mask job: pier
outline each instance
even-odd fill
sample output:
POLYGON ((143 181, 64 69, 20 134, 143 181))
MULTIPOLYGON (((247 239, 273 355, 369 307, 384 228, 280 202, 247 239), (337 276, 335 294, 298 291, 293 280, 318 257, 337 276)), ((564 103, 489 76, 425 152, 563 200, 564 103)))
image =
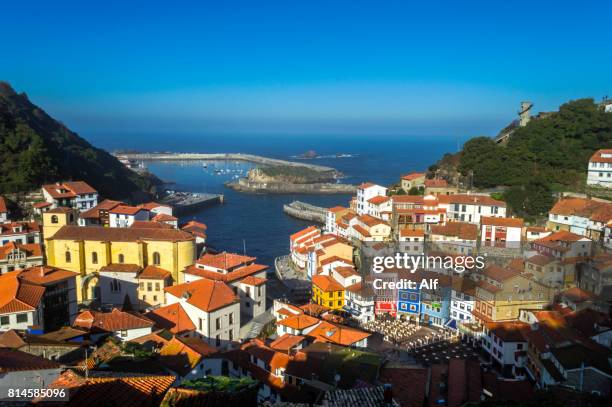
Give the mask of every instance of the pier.
POLYGON ((295 218, 315 222, 321 224, 325 224, 326 220, 327 208, 320 207, 299 201, 294 201, 289 204, 284 204, 283 209, 284 213, 295 218))
POLYGON ((222 194, 199 193, 187 192, 173 192, 161 200, 161 203, 173 206, 175 215, 183 215, 186 213, 217 203, 224 203, 224 195, 222 194))
POLYGON ((134 162, 141 161, 244 161, 262 165, 273 166, 287 166, 308 168, 315 171, 323 172, 336 171, 334 168, 320 165, 277 159, 250 154, 236 153, 174 153, 168 152, 166 153, 115 153, 114 155, 121 160, 126 160, 134 162))

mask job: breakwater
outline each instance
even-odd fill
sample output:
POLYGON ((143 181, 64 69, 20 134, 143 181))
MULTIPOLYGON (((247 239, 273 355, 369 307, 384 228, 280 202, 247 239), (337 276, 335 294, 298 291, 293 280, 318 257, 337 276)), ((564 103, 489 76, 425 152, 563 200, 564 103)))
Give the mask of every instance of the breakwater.
POLYGON ((253 193, 264 193, 287 194, 293 193, 304 194, 351 194, 356 192, 356 186, 348 184, 326 183, 318 183, 302 184, 283 182, 257 182, 251 181, 247 178, 242 178, 235 182, 231 182, 224 184, 228 187, 240 192, 253 193))
POLYGON ((325 224, 326 218, 327 209, 322 207, 315 206, 310 204, 299 201, 295 201, 284 205, 283 208, 284 213, 295 218, 315 222, 321 224, 325 224))
POLYGON ((251 154, 235 153, 114 153, 117 158, 134 161, 222 161, 224 160, 249 162, 261 165, 272 166, 282 166, 301 167, 308 168, 315 171, 326 172, 336 172, 335 168, 308 163, 291 161, 260 156, 251 154))

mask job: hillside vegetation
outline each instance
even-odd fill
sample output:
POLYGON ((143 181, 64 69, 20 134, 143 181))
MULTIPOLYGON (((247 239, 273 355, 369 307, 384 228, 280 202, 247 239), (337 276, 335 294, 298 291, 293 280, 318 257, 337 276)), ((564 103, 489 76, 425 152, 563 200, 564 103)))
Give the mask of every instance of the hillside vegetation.
POLYGON ((139 194, 153 192, 158 179, 139 175, 123 166, 115 157, 103 150, 95 147, 54 119, 37 106, 31 103, 25 94, 17 94, 7 82, 0 82, 0 174, 0 194, 31 191, 38 188, 45 183, 67 180, 84 180, 99 191, 105 197, 119 199, 127 199, 139 194))
POLYGON ((479 188, 488 188, 500 186, 509 186, 503 197, 516 214, 524 216, 535 216, 543 214, 549 210, 553 203, 552 192, 558 190, 582 191, 584 189, 588 159, 597 150, 603 148, 612 148, 612 114, 606 113, 591 99, 580 99, 563 104, 558 111, 540 119, 533 119, 524 127, 517 128, 506 145, 497 144, 490 137, 478 137, 467 141, 458 156, 447 156, 436 166, 444 168, 452 163, 457 172, 466 177, 473 173, 473 186, 479 188))

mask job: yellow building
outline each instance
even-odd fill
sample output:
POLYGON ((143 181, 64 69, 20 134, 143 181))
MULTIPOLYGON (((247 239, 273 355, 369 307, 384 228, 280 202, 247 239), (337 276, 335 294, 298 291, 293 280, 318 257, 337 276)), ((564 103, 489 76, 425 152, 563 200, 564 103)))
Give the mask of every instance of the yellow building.
POLYGON ((354 248, 349 244, 339 239, 324 243, 322 249, 322 253, 317 256, 317 268, 321 267, 324 260, 335 257, 345 260, 350 263, 354 262, 353 261, 353 254, 354 248))
POLYGON ((175 229, 139 228, 78 227, 70 224, 70 213, 45 213, 43 217, 43 233, 45 238, 47 263, 52 266, 80 273, 77 279, 77 296, 79 301, 88 300, 94 298, 100 268, 113 264, 133 264, 144 268, 150 265, 154 265, 170 272, 174 282, 182 283, 182 271, 195 263, 196 249, 194 238, 188 233, 175 229))
POLYGON ((344 287, 333 278, 333 277, 325 275, 316 275, 312 277, 312 301, 317 304, 333 309, 341 309, 344 305, 344 287))
POLYGON ((155 266, 149 266, 137 275, 138 285, 138 299, 148 306, 159 306, 165 304, 164 297, 164 289, 172 284, 172 277, 168 271, 155 266))

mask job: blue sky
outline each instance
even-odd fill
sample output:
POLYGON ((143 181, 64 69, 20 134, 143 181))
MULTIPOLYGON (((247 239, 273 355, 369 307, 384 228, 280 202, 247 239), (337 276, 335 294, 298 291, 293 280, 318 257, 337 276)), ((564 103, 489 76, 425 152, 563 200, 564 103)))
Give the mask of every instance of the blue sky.
POLYGON ((520 100, 533 100, 536 110, 551 110, 570 98, 612 96, 612 32, 609 27, 612 1, 424 1, 284 1, 118 2, 7 2, 2 6, 0 78, 29 95, 32 100, 82 134, 172 132, 215 134, 231 133, 260 134, 336 134, 465 135, 492 134, 514 117, 520 100))

